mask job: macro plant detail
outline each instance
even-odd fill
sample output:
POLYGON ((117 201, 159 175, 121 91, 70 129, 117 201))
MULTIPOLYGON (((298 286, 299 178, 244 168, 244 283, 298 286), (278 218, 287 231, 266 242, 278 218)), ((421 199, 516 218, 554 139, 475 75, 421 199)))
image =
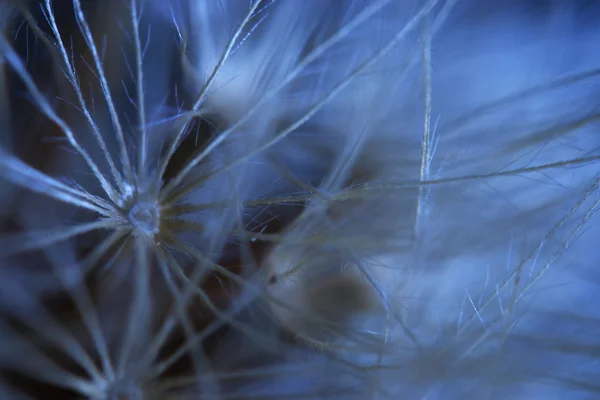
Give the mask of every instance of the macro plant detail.
POLYGON ((597 394, 595 361, 597 316, 594 242, 600 233, 594 222, 600 203, 598 112, 599 61, 592 51, 599 35, 582 16, 599 12, 595 6, 484 5, 470 0, 389 0, 324 2, 317 0, 187 0, 35 1, 7 0, 0 2, 0 332, 0 394, 14 400, 45 398, 112 400, 137 399, 431 398, 546 397, 558 391, 575 397, 597 394))

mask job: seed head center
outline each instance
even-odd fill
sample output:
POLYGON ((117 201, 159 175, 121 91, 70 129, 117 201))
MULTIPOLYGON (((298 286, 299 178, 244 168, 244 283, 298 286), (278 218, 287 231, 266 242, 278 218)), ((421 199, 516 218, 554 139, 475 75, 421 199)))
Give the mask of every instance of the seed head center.
POLYGON ((132 225, 140 232, 148 236, 153 236, 159 232, 160 220, 160 209, 158 203, 155 201, 140 200, 139 200, 134 203, 129 212, 129 219, 132 225))
POLYGON ((142 389, 132 384, 124 384, 122 383, 115 387, 108 393, 107 400, 143 400, 143 394, 142 389))

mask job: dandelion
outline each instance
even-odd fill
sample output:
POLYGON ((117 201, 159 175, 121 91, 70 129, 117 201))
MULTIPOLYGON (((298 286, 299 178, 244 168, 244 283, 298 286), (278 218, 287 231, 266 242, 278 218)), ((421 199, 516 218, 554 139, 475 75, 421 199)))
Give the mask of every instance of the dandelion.
POLYGON ((298 398, 417 398, 548 397, 556 388, 570 395, 594 393, 595 310, 586 305, 595 297, 594 265, 599 178, 597 120, 598 61, 592 51, 598 33, 575 19, 598 8, 552 7, 534 17, 514 5, 484 5, 468 0, 389 0, 324 2, 316 0, 188 1, 114 0, 97 7, 73 0, 65 13, 60 3, 46 0, 36 5, 13 1, 0 5, 0 119, 5 130, 0 140, 0 334, 0 390, 13 398, 161 399, 298 398))

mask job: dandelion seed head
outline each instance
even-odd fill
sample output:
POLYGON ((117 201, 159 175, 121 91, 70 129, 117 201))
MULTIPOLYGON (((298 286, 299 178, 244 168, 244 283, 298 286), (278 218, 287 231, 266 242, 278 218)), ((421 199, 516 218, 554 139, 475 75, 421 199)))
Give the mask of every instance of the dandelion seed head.
POLYGON ((7 394, 3 379, 27 394, 29 381, 70 393, 66 397, 42 392, 41 397, 131 400, 154 398, 383 398, 544 397, 547 378, 566 379, 561 385, 582 385, 598 374, 579 359, 594 352, 579 324, 598 322, 597 310, 587 310, 598 285, 587 281, 598 257, 594 251, 599 181, 597 120, 598 60, 588 48, 598 37, 564 7, 522 15, 528 6, 494 8, 468 0, 302 2, 252 1, 170 1, 116 0, 112 7, 87 7, 84 1, 42 2, 42 13, 11 23, 0 0, 0 125, 10 134, 0 134, 0 283, 0 332, 7 338, 0 347, 0 393, 7 394), (42 117, 59 130, 75 156, 58 163, 55 154, 20 158, 21 147, 42 141, 18 99, 24 85, 42 117), (54 215, 20 198, 22 188, 59 203, 54 215), (37 67, 40 55, 56 62, 57 83, 37 67), (63 4, 72 3, 76 25, 63 22, 63 4), (154 110, 175 110, 176 115, 155 120, 154 110), (153 5, 167 12, 167 24, 154 16, 153 5), (56 107, 55 97, 76 109, 56 107))

